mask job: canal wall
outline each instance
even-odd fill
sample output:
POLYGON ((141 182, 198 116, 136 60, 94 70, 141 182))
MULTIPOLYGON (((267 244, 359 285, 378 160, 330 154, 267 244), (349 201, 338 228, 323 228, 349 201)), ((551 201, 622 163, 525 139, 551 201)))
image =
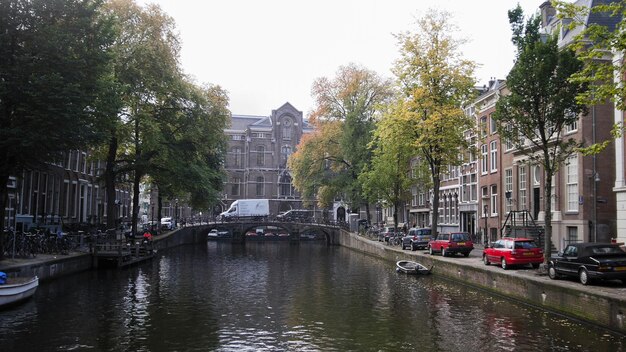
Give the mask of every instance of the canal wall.
POLYGON ((38 276, 40 281, 44 281, 88 270, 92 268, 92 258, 90 253, 74 253, 70 255, 40 255, 36 258, 24 260, 18 260, 6 259, 0 262, 0 271, 4 272, 10 277, 25 277, 38 276))
MULTIPOLYGON (((94 264, 91 253, 73 252, 67 255, 39 255, 35 258, 21 259, 16 259, 6 258, 0 262, 0 271, 5 272, 10 277, 23 277, 38 276, 40 281, 44 281, 93 269, 94 264)), ((158 251, 182 245, 206 242, 206 237, 209 230, 209 225, 203 225, 201 226, 185 227, 159 235, 154 237, 153 248, 158 251)))
POLYGON ((538 275, 535 270, 505 270, 491 266, 486 266, 477 258, 431 256, 423 251, 409 251, 394 247, 344 231, 339 240, 340 245, 387 260, 394 264, 389 270, 395 270, 395 262, 399 260, 415 260, 427 266, 434 266, 433 273, 473 287, 513 299, 543 309, 551 311, 594 324, 622 333, 626 333, 626 299, 619 288, 584 286, 572 280, 551 280, 545 275, 538 275))

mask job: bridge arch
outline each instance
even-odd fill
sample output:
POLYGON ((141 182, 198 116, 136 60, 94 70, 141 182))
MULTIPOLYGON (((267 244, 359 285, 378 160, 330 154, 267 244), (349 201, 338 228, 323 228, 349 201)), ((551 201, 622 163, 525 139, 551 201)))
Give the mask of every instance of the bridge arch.
POLYGON ((256 232, 256 228, 276 228, 286 231, 289 235, 291 241, 300 241, 300 235, 309 232, 313 232, 324 237, 325 242, 329 245, 338 243, 336 238, 340 231, 338 226, 322 224, 312 223, 282 222, 274 221, 241 221, 239 222, 223 222, 211 224, 214 228, 228 230, 232 236, 232 242, 245 242, 246 233, 253 231, 256 232))

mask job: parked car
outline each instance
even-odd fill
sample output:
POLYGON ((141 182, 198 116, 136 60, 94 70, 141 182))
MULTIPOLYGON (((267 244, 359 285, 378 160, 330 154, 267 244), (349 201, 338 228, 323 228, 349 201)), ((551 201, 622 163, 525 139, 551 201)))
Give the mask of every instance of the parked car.
POLYGON ((543 250, 539 248, 533 239, 525 238, 513 238, 505 237, 492 243, 489 247, 484 249, 482 255, 484 264, 497 263, 505 270, 514 265, 524 265, 531 264, 533 268, 538 268, 540 264, 544 261, 543 250))
POLYGON ((161 229, 168 230, 172 230, 174 227, 174 223, 172 218, 170 217, 164 217, 162 218, 161 219, 161 229))
POLYGON ((439 234, 436 238, 431 240, 428 245, 429 252, 432 256, 435 252, 440 252, 442 256, 446 256, 460 253, 467 257, 473 249, 473 244, 468 233, 466 232, 455 232, 451 233, 439 234))
POLYGON ((409 248, 413 251, 420 249, 424 249, 428 248, 429 241, 431 240, 431 229, 427 228, 410 228, 407 235, 402 238, 402 249, 409 248))
POLYGON ((220 238, 229 237, 229 232, 224 230, 213 229, 208 233, 207 237, 210 239, 215 239, 220 238))
POLYGON ((379 233, 378 237, 378 241, 381 241, 388 242, 391 235, 392 237, 395 232, 394 231, 394 227, 384 227, 379 233))
POLYGON ((548 274, 551 279, 557 279, 563 276, 569 276, 578 277, 581 284, 586 285, 596 279, 600 280, 609 279, 620 279, 622 283, 626 283, 626 253, 617 244, 603 243, 574 243, 568 245, 563 252, 559 252, 556 256, 550 258, 548 269, 548 274))
POLYGON ((306 222, 311 222, 313 217, 313 213, 311 210, 301 209, 293 209, 277 215, 276 217, 278 221, 285 221, 306 222))

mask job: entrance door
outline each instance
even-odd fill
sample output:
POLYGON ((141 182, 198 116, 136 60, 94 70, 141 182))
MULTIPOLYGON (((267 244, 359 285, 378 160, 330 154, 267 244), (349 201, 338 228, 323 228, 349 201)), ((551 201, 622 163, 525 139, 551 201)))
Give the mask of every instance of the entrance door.
POLYGON ((535 221, 538 217, 538 216, 540 208, 540 188, 534 188, 533 191, 533 214, 535 221))

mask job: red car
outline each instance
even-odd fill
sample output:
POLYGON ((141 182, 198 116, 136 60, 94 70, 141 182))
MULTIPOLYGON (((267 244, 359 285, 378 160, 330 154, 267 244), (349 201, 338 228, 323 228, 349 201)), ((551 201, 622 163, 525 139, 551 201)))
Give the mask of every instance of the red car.
POLYGON ((442 256, 446 256, 458 253, 462 253, 467 258, 473 249, 473 244, 468 233, 466 232, 454 232, 452 233, 448 233, 440 234, 433 240, 428 243, 428 248, 431 255, 436 252, 440 252, 442 256))
POLYGON ((511 238, 505 237, 493 243, 490 247, 484 249, 483 254, 483 261, 486 266, 492 263, 499 263, 503 269, 507 269, 513 265, 524 265, 531 264, 533 268, 538 268, 544 259, 543 250, 539 248, 533 239, 525 238, 511 238))

